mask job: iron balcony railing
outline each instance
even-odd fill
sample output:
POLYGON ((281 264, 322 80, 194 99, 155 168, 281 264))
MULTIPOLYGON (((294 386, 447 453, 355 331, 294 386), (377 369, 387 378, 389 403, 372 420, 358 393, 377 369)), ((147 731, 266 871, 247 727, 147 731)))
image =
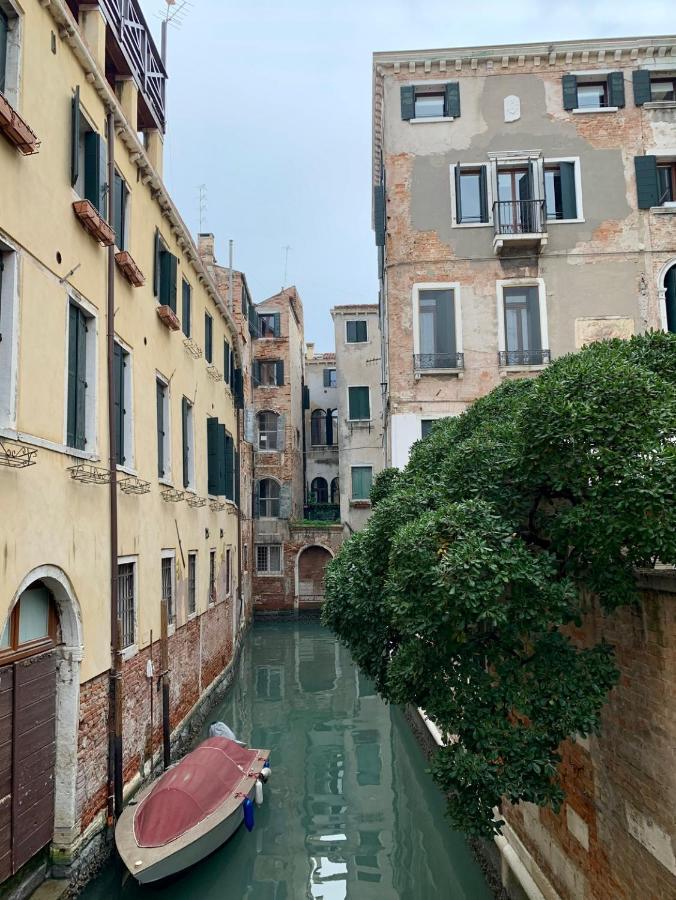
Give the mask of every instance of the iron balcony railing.
POLYGON ((493 205, 493 213, 495 234, 502 236, 533 234, 543 234, 546 230, 546 217, 545 204, 543 200, 516 200, 512 201, 496 201, 493 205))
POLYGON ((414 363, 416 371, 442 369, 454 370, 464 368, 464 353, 435 353, 433 354, 414 354, 414 363))
POLYGON ((304 518, 309 521, 315 521, 336 522, 340 520, 340 505, 327 503, 308 503, 304 509, 304 518))
POLYGON ((536 349, 534 350, 513 350, 499 351, 498 356, 499 366, 503 367, 531 365, 545 365, 550 363, 550 351, 547 349, 536 349))

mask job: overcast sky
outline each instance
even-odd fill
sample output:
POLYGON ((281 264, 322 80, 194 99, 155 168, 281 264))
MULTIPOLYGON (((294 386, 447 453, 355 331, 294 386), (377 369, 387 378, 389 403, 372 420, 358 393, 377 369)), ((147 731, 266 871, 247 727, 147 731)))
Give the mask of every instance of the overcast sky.
MULTIPOLYGON (((370 224, 371 52, 484 44, 669 33, 674 24, 673 2, 629 2, 622 0, 553 3, 548 0, 521 0, 459 3, 455 0, 283 0, 194 0, 180 28, 169 31, 168 127, 165 154, 165 180, 191 232, 199 232, 199 185, 206 184, 207 202, 203 227, 215 233, 218 262, 227 264, 229 238, 235 241, 235 267, 245 272, 256 303, 281 289, 284 279, 284 247, 289 246, 287 284, 296 284, 304 304, 306 340, 316 341, 318 350, 333 350, 333 328, 329 311, 334 304, 377 301, 376 252, 370 224)), ((162 0, 141 0, 152 30, 159 32, 158 14, 166 8, 162 0)))

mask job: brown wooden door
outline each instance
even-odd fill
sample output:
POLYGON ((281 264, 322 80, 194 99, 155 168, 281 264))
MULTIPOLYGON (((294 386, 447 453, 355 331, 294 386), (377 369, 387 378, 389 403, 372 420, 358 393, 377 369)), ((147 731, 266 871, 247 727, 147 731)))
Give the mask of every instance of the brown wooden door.
POLYGON ((56 653, 52 650, 14 663, 0 669, 0 881, 14 873, 51 840, 53 833, 54 809, 55 722, 56 700, 56 653))

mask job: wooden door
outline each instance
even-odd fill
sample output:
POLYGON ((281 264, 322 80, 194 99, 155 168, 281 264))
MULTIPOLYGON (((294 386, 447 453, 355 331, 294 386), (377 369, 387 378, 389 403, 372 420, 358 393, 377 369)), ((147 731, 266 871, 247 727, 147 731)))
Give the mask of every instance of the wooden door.
POLYGON ((19 869, 52 839, 54 823, 55 715, 56 711, 56 657, 54 649, 13 663, 0 669, 0 881, 4 880, 19 869))

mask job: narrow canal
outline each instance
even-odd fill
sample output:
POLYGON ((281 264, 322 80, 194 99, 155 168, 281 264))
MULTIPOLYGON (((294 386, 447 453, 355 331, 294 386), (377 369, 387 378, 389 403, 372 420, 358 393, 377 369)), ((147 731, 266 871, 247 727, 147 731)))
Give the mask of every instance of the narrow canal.
POLYGON ((257 623, 246 640, 238 677, 223 705, 211 717, 229 723, 239 738, 256 747, 271 747, 272 775, 251 834, 242 827, 218 852, 179 877, 158 887, 139 887, 117 861, 113 863, 80 895, 88 900, 136 900, 158 896, 173 900, 396 900, 488 900, 492 895, 462 836, 451 831, 444 815, 444 801, 426 771, 425 759, 400 711, 386 706, 331 634, 315 622, 257 623))

